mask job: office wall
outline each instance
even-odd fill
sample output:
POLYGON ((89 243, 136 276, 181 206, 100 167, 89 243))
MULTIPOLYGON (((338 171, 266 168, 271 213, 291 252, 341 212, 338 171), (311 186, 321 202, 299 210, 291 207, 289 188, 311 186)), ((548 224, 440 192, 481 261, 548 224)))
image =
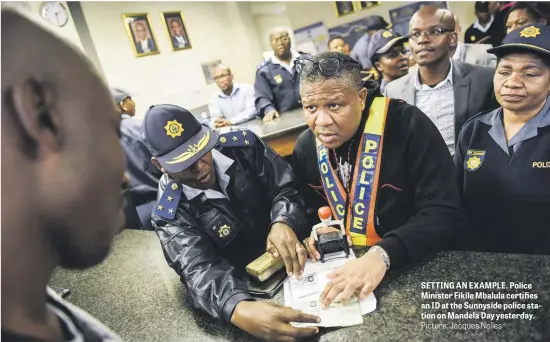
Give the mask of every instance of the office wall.
MULTIPOLYGON (((299 1, 295 2, 286 2, 287 13, 291 26, 295 30, 322 20, 328 29, 345 23, 354 21, 370 15, 380 15, 390 23, 389 10, 409 4, 411 2, 404 2, 400 1, 392 2, 383 1, 379 6, 337 18, 333 2, 308 2, 299 1)), ((474 8, 474 1, 470 2, 449 2, 450 10, 457 15, 461 23, 462 28, 464 32, 470 24, 475 21, 474 8)))
POLYGON ((150 104, 169 103, 176 104, 190 109, 205 104, 217 90, 216 84, 207 85, 201 67, 201 63, 216 60, 221 60, 232 68, 236 81, 254 83, 256 66, 262 61, 262 50, 250 11, 247 3, 243 2, 81 2, 82 9, 106 78, 111 86, 121 87, 131 92, 137 104, 137 117, 142 116, 150 104), (131 42, 122 20, 122 13, 149 13, 152 27, 161 54, 135 58, 131 42), (182 11, 193 49, 173 52, 170 41, 161 18, 162 11, 182 11))
MULTIPOLYGON (((43 2, 27 1, 19 1, 17 2, 13 2, 3 3, 3 6, 10 6, 16 8, 25 13, 30 14, 31 18, 66 40, 82 51, 83 51, 82 43, 81 42, 72 17, 69 12, 69 18, 67 24, 62 27, 52 25, 47 21, 40 17, 40 12, 43 2)), ((62 2, 65 8, 68 12, 68 7, 66 2, 62 2)))

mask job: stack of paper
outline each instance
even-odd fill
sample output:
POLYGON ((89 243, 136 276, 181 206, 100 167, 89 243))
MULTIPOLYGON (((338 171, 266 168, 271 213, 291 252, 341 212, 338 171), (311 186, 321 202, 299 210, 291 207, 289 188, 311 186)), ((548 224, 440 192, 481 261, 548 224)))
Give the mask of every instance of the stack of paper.
POLYGON ((335 300, 327 309, 322 309, 319 301, 319 297, 326 284, 331 280, 326 277, 335 269, 356 258, 352 251, 349 257, 345 259, 345 253, 341 252, 342 255, 334 255, 330 256, 330 261, 323 263, 319 261, 314 263, 308 260, 306 264, 302 278, 298 280, 294 277, 289 278, 284 285, 284 293, 285 305, 304 312, 318 316, 322 319, 320 323, 292 323, 296 326, 313 326, 332 327, 358 325, 363 323, 363 315, 371 312, 376 309, 376 297, 371 293, 366 299, 359 301, 357 297, 354 297, 345 305, 335 300))

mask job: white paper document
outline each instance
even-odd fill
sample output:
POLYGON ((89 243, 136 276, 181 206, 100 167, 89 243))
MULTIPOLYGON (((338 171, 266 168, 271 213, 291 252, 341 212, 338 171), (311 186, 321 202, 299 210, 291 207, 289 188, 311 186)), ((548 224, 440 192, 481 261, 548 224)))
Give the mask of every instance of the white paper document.
POLYGON ((309 260, 307 261, 302 278, 298 280, 294 277, 289 278, 284 285, 284 293, 285 305, 304 312, 318 316, 322 319, 320 323, 291 323, 296 326, 306 326, 339 327, 357 325, 363 323, 363 315, 375 311, 377 302, 375 296, 371 293, 366 299, 359 301, 357 297, 354 297, 345 305, 338 301, 338 297, 327 309, 322 309, 319 301, 319 297, 326 284, 331 280, 326 277, 335 269, 354 259, 355 255, 351 251, 348 258, 345 258, 345 252, 328 256, 327 261, 323 263, 319 261, 313 263, 309 260))

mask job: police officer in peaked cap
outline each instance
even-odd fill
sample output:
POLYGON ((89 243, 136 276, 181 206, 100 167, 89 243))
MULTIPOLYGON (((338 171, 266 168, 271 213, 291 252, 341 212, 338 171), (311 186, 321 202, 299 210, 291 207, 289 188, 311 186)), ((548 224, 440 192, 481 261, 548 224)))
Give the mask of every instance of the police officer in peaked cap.
POLYGON ((499 58, 493 81, 496 98, 501 107, 475 116, 464 125, 459 136, 455 158, 459 176, 458 181, 468 220, 462 243, 465 248, 493 252, 550 254, 550 133, 550 27, 542 24, 528 24, 510 32, 504 39, 502 45, 488 50, 499 58))
POLYGON ((283 257, 287 273, 300 278, 307 256, 305 248, 299 241, 309 233, 304 214, 304 205, 295 188, 293 174, 289 165, 249 130, 236 130, 218 136, 216 132, 200 124, 189 111, 174 105, 163 104, 150 107, 146 113, 142 128, 142 135, 153 155, 152 162, 164 173, 159 184, 159 198, 152 216, 153 225, 160 240, 168 263, 179 275, 186 288, 186 293, 192 306, 238 327, 259 338, 291 340, 317 333, 317 327, 296 328, 288 322, 317 322, 318 318, 292 309, 254 300, 247 290, 246 266, 267 251, 283 257))

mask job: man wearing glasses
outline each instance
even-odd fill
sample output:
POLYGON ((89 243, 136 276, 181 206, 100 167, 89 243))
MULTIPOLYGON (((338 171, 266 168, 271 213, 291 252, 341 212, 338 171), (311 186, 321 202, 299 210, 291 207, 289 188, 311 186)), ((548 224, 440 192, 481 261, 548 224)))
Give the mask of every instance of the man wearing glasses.
POLYGON ((270 42, 273 52, 273 56, 260 65, 257 70, 255 84, 256 101, 255 103, 258 115, 262 116, 265 121, 270 121, 279 117, 281 113, 300 107, 299 83, 298 76, 295 71, 294 62, 301 54, 291 50, 291 42, 289 34, 287 30, 282 28, 274 28, 270 34, 270 42))
MULTIPOLYGON (((300 94, 309 129, 298 138, 292 158, 293 165, 301 193, 308 207, 307 212, 315 214, 319 207, 329 205, 334 218, 344 221, 346 229, 354 245, 371 246, 364 256, 350 262, 330 275, 332 279, 321 294, 322 306, 327 307, 339 293, 345 303, 354 293, 364 298, 376 288, 389 268, 434 252, 446 247, 456 230, 462 218, 457 186, 450 180, 456 171, 441 135, 428 117, 417 108, 402 101, 382 97, 379 92, 368 92, 361 82, 360 64, 344 53, 326 52, 309 59, 298 59, 297 71, 300 75, 300 94)), ((303 241, 313 262, 320 258, 312 237, 303 241)), ((309 225, 319 222, 312 214, 309 218, 309 225)), ((316 233, 327 233, 333 228, 328 229, 316 233)))
POLYGON ((401 99, 412 105, 416 106, 432 120, 441 133, 450 153, 454 155, 456 139, 462 126, 468 118, 482 111, 494 108, 496 104, 493 100, 493 89, 492 80, 495 68, 468 64, 450 60, 451 52, 456 48, 458 39, 455 30, 455 22, 453 14, 449 11, 431 6, 425 6, 413 15, 409 25, 410 31, 409 41, 412 53, 418 67, 415 71, 387 85, 384 94, 388 97, 401 99))
POLYGON ((375 33, 371 39, 368 50, 368 57, 376 71, 381 74, 380 81, 380 92, 384 92, 385 87, 388 83, 401 77, 407 74, 409 70, 409 54, 403 43, 409 38, 398 36, 387 30, 380 30, 375 33))
POLYGON ((212 117, 214 128, 220 128, 226 126, 238 125, 251 120, 256 116, 254 88, 247 84, 233 83, 233 75, 230 68, 221 64, 214 68, 214 79, 220 90, 213 98, 209 105, 210 116, 212 117))

